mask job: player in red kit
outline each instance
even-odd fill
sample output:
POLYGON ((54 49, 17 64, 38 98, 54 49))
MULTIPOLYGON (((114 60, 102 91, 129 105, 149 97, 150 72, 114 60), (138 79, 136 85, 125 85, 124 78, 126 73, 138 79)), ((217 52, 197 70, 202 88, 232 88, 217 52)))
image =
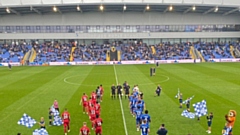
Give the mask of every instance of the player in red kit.
POLYGON ((97 96, 95 92, 93 91, 91 95, 91 97, 93 104, 96 104, 97 96))
POLYGON ((104 91, 104 89, 101 83, 100 87, 101 99, 101 103, 102 101, 104 91))
POLYGON ((80 132, 79 135, 90 135, 90 131, 88 127, 87 128, 87 123, 85 121, 83 124, 83 127, 80 128, 80 132))
POLYGON ((96 113, 96 115, 100 116, 101 107, 99 103, 98 104, 98 100, 94 106, 96 113))
POLYGON ((67 135, 67 128, 69 133, 70 131, 70 125, 69 127, 70 121, 70 115, 66 108, 65 108, 64 112, 62 114, 62 122, 63 120, 64 131, 65 135, 67 135))
POLYGON ((96 116, 95 125, 95 131, 96 135, 102 135, 102 124, 103 122, 101 118, 100 119, 98 115, 96 116))
POLYGON ((88 97, 84 92, 82 98, 81 96, 80 105, 84 104, 83 105, 83 111, 84 115, 86 112, 88 115, 88 97))
POLYGON ((94 127, 94 121, 96 118, 96 111, 93 104, 92 105, 89 109, 90 111, 89 112, 90 120, 92 123, 92 130, 94 127))
POLYGON ((88 108, 90 108, 93 104, 93 100, 92 102, 91 96, 88 101, 88 108))

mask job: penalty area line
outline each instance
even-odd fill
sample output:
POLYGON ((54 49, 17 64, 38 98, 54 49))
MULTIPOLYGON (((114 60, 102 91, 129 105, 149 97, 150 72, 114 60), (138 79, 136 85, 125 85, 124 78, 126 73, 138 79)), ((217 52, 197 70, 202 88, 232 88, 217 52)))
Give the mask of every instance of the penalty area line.
MULTIPOLYGON (((122 115, 123 122, 125 131, 125 135, 129 135, 128 134, 126 123, 125 117, 123 109, 122 100, 120 96, 121 95, 118 95, 119 97, 120 104, 122 115)), ((116 72, 115 65, 113 65, 114 69, 114 72, 116 81, 116 85, 118 85, 118 80, 116 72)))

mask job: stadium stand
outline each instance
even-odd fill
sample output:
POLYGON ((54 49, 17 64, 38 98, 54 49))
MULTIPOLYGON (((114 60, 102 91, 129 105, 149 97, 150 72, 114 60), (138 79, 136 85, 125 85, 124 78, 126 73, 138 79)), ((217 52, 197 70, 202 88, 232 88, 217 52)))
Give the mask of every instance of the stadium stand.
MULTIPOLYGON (((240 47, 239 43, 223 43, 211 42, 187 43, 176 43, 172 44, 169 42, 162 43, 154 45, 148 45, 145 43, 140 42, 138 43, 131 42, 127 44, 119 44, 115 42, 111 44, 97 44, 93 41, 92 44, 77 44, 76 50, 74 52, 74 61, 106 61, 106 54, 107 50, 109 50, 111 46, 115 46, 117 50, 121 50, 121 60, 172 60, 189 59, 193 59, 190 53, 191 45, 196 51, 193 52, 197 58, 201 57, 197 52, 198 50, 206 62, 210 59, 215 58, 219 59, 224 58, 228 58, 239 57, 239 51, 240 47), (233 50, 233 56, 231 53, 231 45, 233 50)), ((37 63, 52 62, 68 62, 71 50, 71 45, 68 43, 63 43, 63 44, 56 42, 54 43, 48 42, 41 44, 35 44, 31 45, 29 44, 25 45, 23 44, 19 45, 13 44, 10 45, 6 44, 0 46, 0 62, 19 62, 24 59, 24 55, 32 60, 31 62, 37 63), (25 54, 32 51, 33 48, 35 50, 31 53, 27 56, 25 54), (34 58, 34 52, 36 52, 35 56, 34 58)))

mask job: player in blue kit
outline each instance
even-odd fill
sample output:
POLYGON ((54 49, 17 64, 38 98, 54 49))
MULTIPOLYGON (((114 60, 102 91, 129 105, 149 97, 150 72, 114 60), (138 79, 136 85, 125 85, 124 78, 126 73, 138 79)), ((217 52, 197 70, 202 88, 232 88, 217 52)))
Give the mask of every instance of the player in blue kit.
POLYGON ((129 104, 130 109, 131 113, 133 116, 134 118, 134 110, 136 109, 135 106, 136 108, 137 98, 133 96, 129 104))
POLYGON ((143 113, 144 106, 141 101, 142 100, 138 100, 137 104, 136 105, 136 109, 138 106, 143 113))
POLYGON ((139 93, 138 91, 134 90, 133 95, 136 97, 138 97, 139 93))
POLYGON ((141 120, 143 123, 144 119, 149 126, 150 126, 151 118, 149 114, 148 115, 148 110, 145 110, 145 114, 142 114, 141 116, 141 120))
POLYGON ((146 119, 145 121, 144 119, 143 124, 140 125, 141 135, 149 135, 150 131, 149 124, 148 126, 146 119))
POLYGON ((131 95, 129 97, 129 101, 130 103, 133 97, 133 93, 131 93, 131 95))
POLYGON ((142 104, 139 106, 142 106, 142 111, 145 110, 146 110, 146 108, 145 103, 143 99, 142 100, 140 96, 138 99, 138 104, 142 104))
POLYGON ((136 123, 137 131, 139 131, 139 128, 141 120, 142 111, 139 106, 138 106, 136 110, 135 109, 134 113, 136 117, 136 123))

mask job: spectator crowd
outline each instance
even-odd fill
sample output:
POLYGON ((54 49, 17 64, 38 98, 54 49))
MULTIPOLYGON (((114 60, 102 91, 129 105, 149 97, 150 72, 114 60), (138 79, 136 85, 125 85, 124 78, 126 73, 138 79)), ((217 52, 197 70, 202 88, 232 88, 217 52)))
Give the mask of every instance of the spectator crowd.
MULTIPOLYGON (((106 61, 106 56, 107 52, 111 47, 115 47, 119 51, 121 52, 121 61, 136 60, 171 60, 188 59, 192 59, 192 56, 190 54, 190 47, 192 46, 199 51, 206 60, 214 58, 232 58, 230 51, 230 45, 233 45, 235 49, 240 50, 240 46, 239 43, 225 43, 209 42, 187 43, 175 43, 171 44, 170 42, 161 43, 153 45, 149 45, 145 43, 139 42, 130 42, 126 43, 118 42, 99 44, 93 42, 90 44, 76 44, 76 48, 73 53, 74 61, 106 61)), ((47 42, 39 44, 36 42, 30 44, 22 43, 20 44, 16 43, 8 44, 4 44, 0 45, 0 62, 4 63, 11 62, 20 62, 23 58, 26 53, 33 48, 36 52, 36 57, 34 60, 35 63, 56 62, 66 62, 70 60, 70 56, 71 52, 72 44, 68 43, 52 42, 47 42)))

